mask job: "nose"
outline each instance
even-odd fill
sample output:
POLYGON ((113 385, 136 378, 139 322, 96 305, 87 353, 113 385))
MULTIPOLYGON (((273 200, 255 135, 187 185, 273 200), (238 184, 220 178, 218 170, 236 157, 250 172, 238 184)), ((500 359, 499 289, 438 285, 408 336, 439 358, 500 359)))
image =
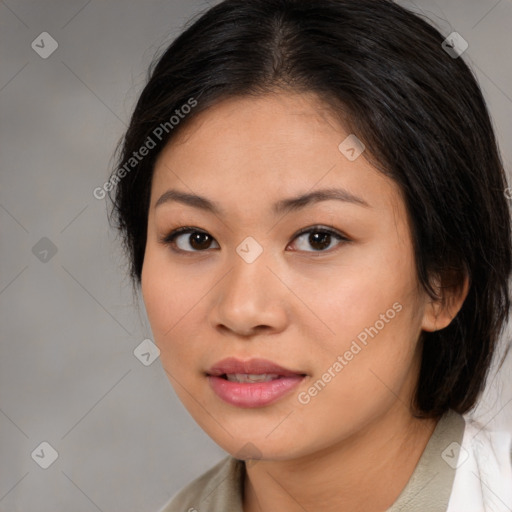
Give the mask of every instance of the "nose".
POLYGON ((289 292, 285 286, 276 275, 277 271, 270 269, 274 266, 269 257, 265 257, 265 251, 254 261, 249 263, 236 254, 230 259, 231 269, 215 289, 216 294, 210 316, 213 326, 218 330, 228 331, 242 337, 250 337, 260 333, 273 333, 282 331, 286 326, 288 314, 286 304, 286 297, 289 292))

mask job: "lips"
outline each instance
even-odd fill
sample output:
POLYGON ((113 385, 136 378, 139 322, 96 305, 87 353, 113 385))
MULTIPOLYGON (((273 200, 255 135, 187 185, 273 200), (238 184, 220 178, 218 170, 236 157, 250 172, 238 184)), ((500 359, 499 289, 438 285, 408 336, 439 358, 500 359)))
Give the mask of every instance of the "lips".
POLYGON ((234 374, 250 374, 254 375, 273 374, 284 377, 295 375, 305 375, 303 372, 290 370, 282 367, 270 361, 263 359, 252 359, 244 361, 234 358, 228 358, 220 361, 211 367, 207 373, 214 376, 218 376, 234 374))
POLYGON ((268 405, 278 400, 287 394, 305 378, 306 374, 299 371, 288 369, 264 359, 252 359, 244 361, 233 358, 228 358, 220 361, 211 367, 207 372, 208 380, 214 392, 224 401, 234 406, 253 408, 268 405))

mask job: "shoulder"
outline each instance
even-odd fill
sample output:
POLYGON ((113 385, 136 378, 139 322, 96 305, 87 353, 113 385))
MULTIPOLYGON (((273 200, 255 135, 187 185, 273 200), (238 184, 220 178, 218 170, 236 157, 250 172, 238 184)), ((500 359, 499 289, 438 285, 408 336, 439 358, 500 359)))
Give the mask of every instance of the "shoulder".
POLYGON ((228 510, 235 512, 242 511, 242 492, 244 463, 231 456, 227 456, 210 469, 188 484, 176 494, 170 500, 159 512, 196 512, 207 509, 213 512, 228 510))
POLYGON ((466 423, 457 463, 454 483, 448 511, 458 512, 460 509, 468 512, 499 511, 510 511, 512 506, 512 434, 508 431, 493 431, 488 429, 483 425, 469 418, 465 418, 466 423))

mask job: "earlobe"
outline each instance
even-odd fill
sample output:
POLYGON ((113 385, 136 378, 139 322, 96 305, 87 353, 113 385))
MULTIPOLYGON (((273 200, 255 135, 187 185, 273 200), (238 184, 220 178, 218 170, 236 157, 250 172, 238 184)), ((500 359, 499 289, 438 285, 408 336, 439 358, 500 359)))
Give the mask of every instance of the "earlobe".
POLYGON ((442 287, 438 278, 434 279, 434 288, 440 299, 436 300, 429 298, 425 308, 422 325, 422 330, 429 332, 434 332, 442 329, 448 326, 459 312, 467 296, 469 289, 469 279, 466 275, 461 286, 442 287))

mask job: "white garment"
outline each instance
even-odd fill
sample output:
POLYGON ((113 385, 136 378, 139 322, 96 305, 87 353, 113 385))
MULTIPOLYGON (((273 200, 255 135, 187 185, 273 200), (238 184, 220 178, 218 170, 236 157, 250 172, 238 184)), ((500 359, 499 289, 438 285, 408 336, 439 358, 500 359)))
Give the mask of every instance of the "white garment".
POLYGON ((494 432, 486 430, 479 423, 466 419, 466 426, 457 463, 455 477, 449 502, 447 512, 512 512, 512 435, 508 432, 494 432))

